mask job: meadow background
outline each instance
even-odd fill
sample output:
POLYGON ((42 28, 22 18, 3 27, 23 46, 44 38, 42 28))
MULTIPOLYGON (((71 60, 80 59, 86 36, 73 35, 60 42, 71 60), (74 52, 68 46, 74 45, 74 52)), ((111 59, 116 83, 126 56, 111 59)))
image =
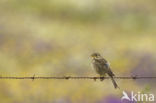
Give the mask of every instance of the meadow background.
MULTIPOLYGON (((112 71, 118 76, 129 76, 133 75, 144 76, 156 76, 156 0, 74 0, 45 0, 47 1, 39 0, 0 0, 0 76, 34 76, 60 76, 98 76, 91 67, 91 61, 90 54, 94 52, 99 52, 111 63, 112 71)), ((121 103, 120 99, 122 95, 123 90, 130 93, 132 91, 139 92, 152 93, 156 94, 156 80, 116 80, 121 89, 119 90, 115 90, 110 80, 104 80, 103 82, 90 80, 34 80, 36 81, 28 80, 0 80, 0 101, 3 103, 121 103)))

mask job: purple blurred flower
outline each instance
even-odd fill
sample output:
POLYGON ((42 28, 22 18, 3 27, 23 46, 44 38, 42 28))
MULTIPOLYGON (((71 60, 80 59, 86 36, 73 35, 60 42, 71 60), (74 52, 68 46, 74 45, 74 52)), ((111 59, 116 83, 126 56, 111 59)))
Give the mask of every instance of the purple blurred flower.
POLYGON ((109 96, 105 98, 102 99, 104 100, 100 100, 100 101, 96 103, 136 103, 138 102, 125 100, 121 101, 121 98, 120 98, 116 96, 109 96))
MULTIPOLYGON (((152 54, 148 53, 143 53, 145 54, 140 55, 140 57, 136 57, 137 60, 138 58, 139 62, 134 68, 133 67, 131 73, 133 74, 131 75, 142 76, 155 76, 156 75, 155 66, 156 66, 155 62, 156 60, 154 59, 152 54)), ((154 83, 153 79, 149 80, 150 79, 145 79, 143 80, 135 80, 139 83, 154 83)))
POLYGON ((41 53, 47 52, 51 50, 52 49, 52 45, 49 43, 45 41, 39 40, 35 42, 34 49, 36 52, 41 53))

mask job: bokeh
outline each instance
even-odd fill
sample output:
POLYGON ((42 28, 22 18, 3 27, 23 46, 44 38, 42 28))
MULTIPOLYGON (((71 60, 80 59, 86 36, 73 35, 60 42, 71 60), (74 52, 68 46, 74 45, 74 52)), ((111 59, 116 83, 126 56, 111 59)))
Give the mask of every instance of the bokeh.
MULTIPOLYGON (((130 76, 134 75, 141 76, 156 76, 156 11, 156 0, 74 0, 45 0, 47 1, 39 0, 0 0, 0 76, 33 76, 35 73, 35 76, 98 76, 91 66, 91 61, 90 54, 94 52, 98 52, 110 62, 112 70, 116 76, 130 76)), ((90 80, 10 80, 0 80, 0 97, 1 103, 121 103, 122 92, 123 90, 129 92, 133 91, 138 92, 152 93, 156 94, 156 80, 152 79, 153 80, 144 79, 146 80, 124 80, 116 79, 120 89, 115 90, 110 80, 104 80, 103 82, 90 80)))

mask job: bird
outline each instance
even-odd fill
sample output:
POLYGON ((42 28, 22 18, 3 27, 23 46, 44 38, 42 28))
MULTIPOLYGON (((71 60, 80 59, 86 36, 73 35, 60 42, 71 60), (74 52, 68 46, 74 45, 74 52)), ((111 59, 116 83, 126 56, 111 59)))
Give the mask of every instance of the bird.
POLYGON ((100 80, 103 81, 105 75, 107 74, 111 79, 115 89, 118 88, 119 88, 115 80, 114 81, 114 76, 115 76, 111 69, 109 64, 106 60, 106 59, 103 58, 100 54, 101 53, 93 53, 91 54, 93 67, 95 69, 96 73, 100 75, 100 80))

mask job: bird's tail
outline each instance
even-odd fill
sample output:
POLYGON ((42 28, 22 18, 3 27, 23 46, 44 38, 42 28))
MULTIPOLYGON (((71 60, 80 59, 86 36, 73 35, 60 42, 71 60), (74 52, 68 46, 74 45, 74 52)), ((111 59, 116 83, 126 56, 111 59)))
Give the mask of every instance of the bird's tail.
POLYGON ((119 88, 116 82, 112 76, 111 79, 115 89, 118 88, 119 88))

